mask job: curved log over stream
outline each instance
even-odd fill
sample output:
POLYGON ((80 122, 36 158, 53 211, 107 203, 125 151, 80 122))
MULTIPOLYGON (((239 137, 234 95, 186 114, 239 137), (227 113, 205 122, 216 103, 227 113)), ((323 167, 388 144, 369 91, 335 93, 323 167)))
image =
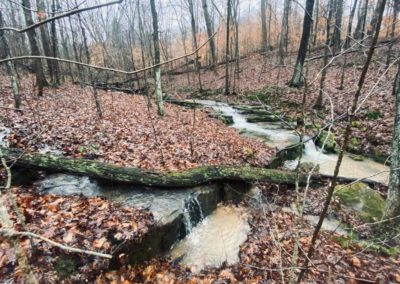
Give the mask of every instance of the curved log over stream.
MULTIPOLYGON (((244 166, 207 166, 199 167, 178 172, 161 172, 129 167, 122 167, 91 160, 71 158, 47 154, 30 153, 26 154, 20 150, 0 147, 1 156, 12 161, 20 167, 70 173, 89 176, 95 178, 121 183, 149 186, 162 187, 190 187, 210 182, 219 181, 244 181, 248 182, 265 181, 274 183, 291 184, 295 183, 296 173, 270 169, 244 166)), ((305 177, 300 180, 305 182, 305 177)))

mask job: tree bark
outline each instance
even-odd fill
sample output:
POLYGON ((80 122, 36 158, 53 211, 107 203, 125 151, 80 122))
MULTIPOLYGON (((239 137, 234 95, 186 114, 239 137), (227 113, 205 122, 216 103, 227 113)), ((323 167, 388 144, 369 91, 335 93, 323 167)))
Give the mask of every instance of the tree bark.
POLYGON ((332 38, 333 52, 335 53, 340 50, 341 42, 341 30, 342 26, 343 8, 343 0, 336 0, 335 11, 335 22, 333 34, 332 38))
MULTIPOLYGON (((249 182, 264 181, 275 183, 290 184, 294 184, 296 177, 296 173, 263 168, 259 168, 246 166, 205 166, 178 172, 158 172, 139 168, 121 167, 91 160, 67 158, 60 156, 37 154, 39 153, 25 154, 19 150, 0 147, 2 157, 15 161, 16 165, 23 167, 60 172, 65 172, 75 174, 86 175, 91 177, 120 183, 160 187, 190 187, 210 182, 223 181, 245 181, 249 182)), ((306 182, 306 177, 302 177, 302 182, 306 182)))
MULTIPOLYGON (((400 62, 398 65, 398 71, 395 82, 394 87, 395 101, 396 99, 395 110, 395 119, 393 137, 392 144, 391 167, 390 171, 389 184, 388 196, 386 201, 384 213, 384 219, 391 218, 395 217, 400 215, 400 62)), ((396 225, 399 224, 397 219, 396 225)))
MULTIPOLYGON (((159 40, 158 19, 157 11, 156 9, 155 0, 150 0, 152 17, 153 31, 154 58, 154 63, 159 65, 160 61, 160 44, 159 40)), ((160 66, 156 66, 158 67, 155 67, 155 73, 156 93, 156 97, 158 112, 159 115, 162 116, 164 115, 163 99, 162 95, 161 74, 161 70, 160 66)))
POLYGON ((231 17, 232 5, 231 0, 227 0, 227 12, 226 31, 226 41, 225 68, 225 92, 224 90, 225 95, 229 95, 230 89, 230 76, 229 71, 230 51, 230 29, 231 17))
MULTIPOLYGON (((47 26, 46 24, 39 26, 40 34, 40 35, 45 56, 46 56, 50 57, 54 55, 51 52, 51 46, 48 35, 47 26)), ((36 0, 37 6, 37 16, 40 22, 46 20, 46 15, 45 4, 43 0, 36 0)), ((49 73, 51 80, 51 84, 54 84, 54 64, 51 60, 47 60, 47 64, 49 73)))
MULTIPOLYGON (((43 96, 43 88, 48 85, 44 72, 41 60, 35 60, 33 66, 36 76, 36 85, 38 89, 38 96, 43 96)), ((40 56, 40 53, 37 41, 36 40, 36 33, 34 29, 27 31, 30 46, 31 50, 31 55, 36 56, 40 56)), ((33 25, 33 20, 31 12, 31 7, 30 0, 22 0, 22 4, 26 23, 27 26, 33 25)))
MULTIPOLYGON (((195 19, 194 12, 193 0, 187 0, 188 5, 189 9, 191 26, 192 38, 193 46, 196 51, 198 49, 197 36, 197 31, 195 19)), ((195 64, 195 71, 198 77, 199 89, 200 93, 202 90, 202 84, 201 80, 200 67, 198 58, 199 58, 198 52, 196 52, 195 55, 194 66, 195 64)))
POLYGON ((312 17, 314 2, 314 0, 306 0, 306 8, 305 12, 303 26, 303 30, 300 45, 296 62, 294 73, 292 78, 289 84, 292 87, 299 87, 304 84, 303 71, 304 62, 306 57, 308 46, 312 21, 312 17))
MULTIPOLYGON (((18 80, 18 78, 15 66, 13 62, 7 62, 6 64, 7 68, 7 72, 9 73, 14 99, 15 108, 20 110, 21 104, 21 99, 19 91, 18 80)), ((7 57, 11 57, 11 51, 9 47, 8 43, 3 30, 0 30, 0 38, 2 42, 6 58, 7 57)), ((0 9, 0 29, 4 24, 2 14, 2 12, 0 9)))
POLYGON ((265 52, 266 51, 268 50, 268 44, 269 46, 268 39, 267 18, 266 14, 267 4, 267 0, 261 0, 261 32, 262 30, 261 38, 262 42, 261 43, 261 50, 265 52))
POLYGON ((400 0, 393 0, 393 17, 391 26, 390 39, 389 47, 388 49, 386 61, 386 66, 387 68, 390 64, 390 63, 392 56, 392 51, 394 43, 395 37, 396 26, 397 26, 398 15, 400 8, 400 0))
MULTIPOLYGON (((208 37, 211 38, 214 32, 213 31, 212 21, 209 13, 207 4, 207 0, 202 0, 202 6, 205 20, 207 32, 208 37)), ((215 68, 217 64, 216 49, 215 42, 214 38, 212 38, 209 43, 211 56, 212 67, 215 68)))
POLYGON ((368 8, 368 4, 369 0, 364 0, 361 4, 360 2, 359 10, 358 19, 355 31, 353 37, 358 40, 363 40, 365 35, 365 26, 368 8))
POLYGON ((287 51, 288 42, 289 24, 289 16, 291 4, 291 0, 285 0, 284 3, 284 11, 282 21, 281 31, 280 35, 279 54, 279 59, 280 57, 279 64, 284 66, 285 62, 285 58, 287 51))

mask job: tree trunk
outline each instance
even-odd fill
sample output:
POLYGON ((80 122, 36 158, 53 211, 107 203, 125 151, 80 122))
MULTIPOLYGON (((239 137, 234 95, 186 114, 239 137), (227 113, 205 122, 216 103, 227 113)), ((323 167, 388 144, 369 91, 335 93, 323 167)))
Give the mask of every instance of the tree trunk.
POLYGON ((320 0, 316 0, 314 10, 314 16, 313 35, 312 45, 315 46, 317 42, 318 34, 319 16, 319 10, 320 0))
POLYGON ((365 35, 364 33, 365 31, 365 26, 368 8, 368 4, 369 0, 364 0, 364 2, 361 2, 359 8, 358 20, 357 23, 355 31, 353 37, 358 40, 363 40, 365 35))
POLYGON ((336 0, 335 11, 335 22, 332 40, 333 50, 334 55, 336 52, 340 50, 341 42, 341 32, 342 26, 343 6, 343 0, 336 0))
MULTIPOLYGON (((52 21, 51 24, 51 29, 52 49, 52 56, 57 58, 59 56, 58 53, 58 41, 56 27, 56 21, 52 21)), ((53 61, 54 73, 54 82, 56 85, 60 85, 60 73, 58 61, 53 61)), ((56 4, 55 0, 52 0, 52 16, 55 16, 56 12, 56 4)))
MULTIPOLYGON (((36 76, 36 85, 38 89, 38 96, 43 96, 43 88, 48 85, 45 76, 41 60, 34 60, 33 66, 36 76)), ((31 55, 36 56, 40 56, 40 51, 36 39, 36 34, 35 29, 32 29, 27 32, 31 51, 31 55)), ((29 26, 33 24, 33 20, 31 12, 31 7, 30 0, 22 0, 22 3, 26 25, 29 26)))
MULTIPOLYGON (((208 37, 211 38, 214 32, 213 31, 212 21, 208 10, 207 4, 207 0, 202 0, 202 4, 205 21, 206 25, 207 33, 208 37)), ((215 39, 213 37, 209 42, 211 56, 212 68, 215 68, 217 64, 216 49, 215 43, 215 39)))
MULTIPOLYGON (((394 86, 394 92, 396 101, 395 108, 395 119, 393 137, 392 144, 391 167, 390 171, 389 184, 388 196, 386 201, 384 213, 384 219, 391 218, 395 217, 400 215, 400 62, 398 65, 398 70, 394 86)), ((399 224, 398 220, 395 222, 390 222, 392 223, 399 224)))
POLYGON ((282 21, 281 31, 280 35, 279 54, 279 58, 280 58, 279 62, 280 66, 285 64, 285 59, 287 51, 288 42, 289 24, 289 15, 291 7, 291 0, 285 0, 284 3, 284 11, 282 21))
MULTIPOLYGON (((345 38, 344 48, 345 50, 349 48, 350 46, 351 37, 353 21, 358 0, 354 0, 354 2, 352 8, 350 12, 349 21, 347 29, 346 40, 345 38)), ((344 55, 344 60, 342 64, 341 75, 341 77, 339 89, 342 90, 344 89, 344 84, 345 70, 347 63, 347 54, 344 55)))
MULTIPOLYGON (((47 25, 45 24, 39 27, 42 44, 45 56, 50 57, 52 57, 51 49, 51 45, 48 36, 47 25)), ((45 4, 43 0, 36 0, 37 6, 37 16, 39 21, 42 21, 46 20, 46 15, 45 4)), ((51 84, 54 84, 54 62, 51 60, 47 60, 47 64, 51 80, 51 84)))
POLYGON ((231 11, 232 9, 231 4, 231 0, 227 0, 227 12, 226 31, 226 41, 225 68, 225 92, 224 90, 225 95, 229 95, 230 89, 230 76, 229 71, 230 51, 230 31, 231 15, 231 11))
POLYGON ((261 0, 261 32, 262 30, 261 38, 262 42, 261 43, 261 50, 265 52, 266 51, 268 50, 268 44, 269 46, 268 39, 267 20, 266 12, 267 6, 267 0, 261 0))
POLYGON ((312 15, 314 3, 314 0, 306 0, 306 8, 305 12, 303 26, 303 30, 300 45, 296 62, 294 73, 292 78, 289 84, 292 87, 301 87, 304 83, 303 70, 304 62, 306 57, 308 46, 312 21, 311 15, 312 15))
POLYGON ((391 26, 390 39, 389 47, 388 49, 386 61, 386 66, 387 68, 390 64, 390 63, 392 56, 392 51, 395 39, 395 34, 397 21, 398 17, 398 13, 400 9, 400 0, 393 0, 393 17, 391 26))
MULTIPOLYGON (((192 37, 193 47, 195 50, 199 49, 198 48, 197 37, 197 31, 194 13, 193 0, 187 0, 188 5, 189 9, 191 26, 192 37)), ((195 57, 194 63, 195 67, 195 71, 198 77, 199 89, 200 93, 202 90, 202 86, 200 70, 199 62, 198 60, 199 56, 196 50, 195 57)))
POLYGON ((334 8, 334 0, 330 0, 328 4, 328 17, 326 23, 326 38, 324 50, 324 53, 323 68, 321 72, 321 77, 320 81, 319 94, 316 102, 313 108, 320 109, 324 106, 323 105, 324 83, 326 78, 328 67, 328 62, 330 47, 330 35, 332 16, 334 8))
POLYGON ((381 3, 385 0, 378 0, 375 7, 374 12, 369 25, 367 29, 367 34, 368 36, 372 36, 375 29, 375 27, 377 23, 380 11, 381 3))
MULTIPOLYGON (((21 98, 20 96, 18 82, 18 78, 14 63, 12 62, 7 62, 6 65, 8 74, 9 74, 14 98, 14 102, 15 106, 16 109, 20 109, 21 105, 21 98)), ((9 47, 8 43, 3 30, 0 30, 0 38, 2 42, 6 58, 8 57, 12 57, 11 55, 11 51, 9 47)), ((0 28, 4 26, 3 18, 2 16, 2 12, 0 9, 0 28)))
MULTIPOLYGON (((158 21, 157 8, 156 10, 155 0, 150 0, 152 17, 153 33, 154 56, 154 63, 159 65, 160 61, 160 44, 159 40, 158 21)), ((156 66, 158 67, 155 67, 155 75, 156 93, 156 97, 158 112, 159 115, 162 116, 164 115, 163 99, 162 95, 161 74, 161 70, 160 66, 156 66)))
MULTIPOLYGON (((27 154, 20 150, 0 147, 3 157, 7 159, 14 160, 18 166, 59 172, 65 172, 84 175, 113 182, 148 186, 163 187, 190 187, 210 182, 223 181, 245 181, 249 182, 264 181, 275 183, 294 184, 296 177, 296 173, 263 168, 259 168, 246 166, 205 166, 178 172, 158 172, 138 168, 122 167, 103 163, 91 160, 67 158, 61 156, 37 154, 27 154)), ((306 182, 306 176, 301 178, 302 183, 306 182)))

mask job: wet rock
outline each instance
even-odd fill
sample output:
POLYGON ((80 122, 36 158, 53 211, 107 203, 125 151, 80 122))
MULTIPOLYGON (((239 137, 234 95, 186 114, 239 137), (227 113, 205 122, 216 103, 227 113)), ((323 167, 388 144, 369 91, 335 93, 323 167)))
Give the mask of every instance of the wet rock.
POLYGON ((232 125, 234 123, 233 118, 232 116, 222 114, 221 112, 210 112, 208 115, 209 117, 221 120, 225 125, 232 125))
POLYGON ((336 144, 337 146, 335 135, 331 132, 330 131, 328 135, 328 131, 324 131, 316 138, 316 142, 315 140, 316 145, 322 148, 322 147, 325 141, 324 149, 326 151, 331 153, 335 153, 336 151, 336 144))
POLYGON ((341 204, 351 210, 365 222, 372 222, 380 220, 382 218, 384 207, 384 200, 382 196, 376 191, 372 189, 367 185, 361 182, 357 182, 348 186, 344 186, 340 185, 335 187, 335 194, 339 199, 341 204))
POLYGON ((246 116, 246 118, 247 122, 251 123, 264 122, 277 122, 281 120, 279 116, 271 115, 266 115, 256 114, 252 114, 254 115, 250 115, 246 116))

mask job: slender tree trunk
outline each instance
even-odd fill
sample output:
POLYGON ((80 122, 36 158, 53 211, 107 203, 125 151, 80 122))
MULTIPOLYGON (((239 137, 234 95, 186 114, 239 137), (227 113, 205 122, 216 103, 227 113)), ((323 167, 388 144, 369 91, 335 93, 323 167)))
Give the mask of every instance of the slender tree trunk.
POLYGON ((336 0, 335 11, 335 22, 332 40, 333 50, 334 55, 339 49, 340 51, 341 41, 341 30, 342 26, 343 6, 343 0, 336 0))
POLYGON ((370 49, 369 49, 365 65, 364 66, 357 86, 357 90, 354 95, 353 100, 349 114, 344 135, 343 142, 341 146, 332 181, 328 189, 328 194, 318 222, 315 228, 307 255, 302 266, 304 267, 299 274, 298 279, 297 279, 300 284, 308 268, 309 264, 315 251, 315 245, 318 238, 323 223, 331 203, 334 191, 338 181, 338 175, 343 158, 345 149, 347 148, 350 138, 352 125, 360 96, 361 96, 361 92, 365 82, 367 73, 375 50, 379 35, 384 9, 386 4, 386 0, 382 0, 381 4, 375 32, 370 49))
POLYGON ((378 0, 375 7, 374 12, 369 25, 367 29, 367 34, 368 36, 372 36, 376 26, 378 19, 380 11, 380 7, 383 0, 378 0))
MULTIPOLYGON (((205 20, 207 32, 208 37, 211 38, 214 32, 213 31, 213 27, 211 18, 209 13, 207 4, 207 0, 202 0, 202 6, 205 20)), ((216 51, 215 40, 213 37, 209 42, 210 51, 211 55, 212 68, 215 68, 217 63, 216 51)))
MULTIPOLYGON (((71 17, 69 17, 69 24, 71 32, 72 40, 72 46, 74 54, 75 60, 79 62, 81 61, 79 57, 79 55, 76 43, 76 30, 73 28, 72 21, 71 17)), ((83 74, 82 67, 79 65, 77 65, 78 75, 80 81, 83 82, 83 74)))
POLYGON ((303 26, 303 30, 300 45, 296 62, 294 73, 289 85, 293 87, 298 87, 302 86, 304 82, 303 73, 303 68, 307 52, 312 22, 312 15, 314 3, 314 0, 306 0, 306 8, 305 12, 303 26))
MULTIPOLYGON (((192 37, 193 47, 197 51, 198 46, 197 39, 197 31, 194 13, 193 0, 187 0, 188 5, 189 9, 191 26, 192 37)), ((195 71, 197 75, 198 79, 199 87, 199 91, 202 92, 202 86, 200 70, 199 62, 198 58, 199 58, 198 52, 196 51, 195 56, 194 65, 195 63, 195 71)))
MULTIPOLYGON (((58 57, 58 40, 56 28, 56 21, 52 21, 51 24, 51 29, 52 49, 52 56, 54 57, 58 57)), ((54 61, 52 62, 54 69, 54 82, 56 85, 60 85, 60 73, 58 61, 54 61)), ((52 16, 55 16, 56 12, 56 4, 55 0, 52 0, 52 16)))
MULTIPOLYGON (((389 181, 389 185, 388 196, 386 200, 384 214, 384 219, 391 218, 395 217, 400 215, 400 63, 398 63, 398 70, 394 86, 394 92, 396 104, 395 105, 395 119, 393 137, 392 144, 391 161, 391 165, 389 181)), ((398 220, 389 223, 399 226, 398 220)), ((385 226, 390 229, 393 229, 393 226, 385 226)))
POLYGON ((319 16, 319 10, 320 0, 316 0, 314 10, 314 18, 313 33, 313 37, 312 44, 315 48, 317 42, 318 34, 319 16))
POLYGON ((261 38, 262 42, 261 43, 261 50, 265 52, 266 51, 268 50, 268 44, 269 46, 268 39, 267 20, 266 12, 267 8, 267 0, 261 0, 261 32, 262 30, 261 38))
MULTIPOLYGON (((35 71, 36 77, 36 85, 38 89, 38 96, 43 96, 43 88, 48 85, 44 72, 41 60, 34 60, 33 67, 35 71)), ((40 56, 40 53, 37 41, 36 40, 36 34, 35 29, 32 29, 27 32, 31 51, 31 55, 36 56, 40 56)), ((33 24, 33 20, 31 12, 31 7, 30 0, 22 0, 22 3, 26 25, 29 26, 33 24)))
POLYGON ((328 15, 326 23, 326 39, 325 43, 324 52, 323 69, 322 69, 320 82, 319 93, 317 100, 313 108, 320 109, 324 106, 323 105, 324 84, 325 82, 328 69, 328 62, 330 47, 329 49, 330 43, 330 34, 332 17, 334 6, 334 0, 330 0, 328 4, 328 15))
MULTIPOLYGON (((141 12, 140 3, 141 2, 137 1, 138 20, 139 24, 139 37, 141 49, 141 53, 142 67, 144 68, 146 67, 145 56, 145 39, 144 30, 141 12)), ((148 72, 144 71, 143 74, 145 86, 145 92, 147 100, 147 104, 148 110, 151 106, 151 100, 149 94, 148 86, 147 73, 148 72)))
POLYGON ((363 40, 365 35, 365 26, 368 8, 368 4, 369 0, 364 0, 364 1, 360 3, 359 10, 358 19, 355 31, 353 37, 358 40, 363 40))
POLYGON ((229 71, 230 51, 230 33, 231 13, 231 9, 232 11, 231 4, 231 0, 227 0, 227 12, 226 31, 226 41, 225 68, 225 95, 228 95, 230 90, 230 76, 229 71))
MULTIPOLYGON (((344 49, 348 49, 350 46, 351 37, 352 29, 353 22, 356 8, 358 1, 359 0, 354 0, 354 2, 352 8, 350 12, 349 21, 347 29, 346 39, 345 40, 344 49)), ((342 64, 341 77, 339 90, 343 90, 344 86, 345 69, 347 64, 347 54, 344 55, 344 60, 342 64)))
MULTIPOLYGON (((45 24, 39 27, 42 44, 45 56, 50 57, 52 56, 51 49, 51 45, 48 36, 47 25, 45 24)), ((37 6, 37 16, 39 21, 41 21, 46 20, 46 13, 45 4, 43 0, 36 0, 37 6)), ((53 68, 54 62, 51 60, 47 60, 47 64, 51 80, 51 84, 54 84, 54 66, 53 68)))
POLYGON ((390 39, 389 47, 388 49, 386 61, 386 64, 387 68, 390 64, 390 63, 392 56, 392 51, 395 39, 395 34, 397 21, 398 17, 398 13, 400 9, 400 0, 393 0, 393 17, 391 26, 390 39))
MULTIPOLYGON (((155 2, 155 0, 150 0, 152 17, 153 29, 153 33, 154 55, 154 63, 159 65, 160 61, 160 45, 159 40, 158 21, 158 17, 155 2)), ((155 68, 155 73, 156 93, 156 97, 158 112, 159 115, 162 116, 164 115, 163 99, 162 95, 161 74, 161 70, 160 66, 159 66, 155 68)))
MULTIPOLYGON (((102 113, 101 102, 97 92, 96 85, 94 81, 92 71, 88 68, 89 79, 91 83, 93 96, 95 103, 97 116, 101 118, 102 117, 102 113)), ((87 41, 86 33, 82 23, 82 20, 79 13, 78 15, 78 19, 83 39, 83 41, 87 63, 87 64, 91 64, 91 59, 89 47, 87 41)))
POLYGON ((279 58, 280 58, 279 62, 280 66, 285 64, 285 59, 287 52, 288 41, 289 27, 289 15, 291 7, 291 0, 285 0, 284 3, 284 9, 282 21, 281 31, 280 35, 279 54, 279 58))
MULTIPOLYGON (((13 93, 14 99, 15 108, 20 110, 21 104, 21 99, 19 91, 18 80, 18 78, 16 70, 14 63, 10 61, 6 63, 7 71, 10 77, 11 85, 13 93)), ((0 38, 2 42, 6 58, 7 57, 12 57, 11 51, 9 47, 8 42, 4 34, 4 30, 0 30, 0 38)), ((2 16, 2 12, 0 9, 0 28, 4 26, 3 18, 2 16)))

